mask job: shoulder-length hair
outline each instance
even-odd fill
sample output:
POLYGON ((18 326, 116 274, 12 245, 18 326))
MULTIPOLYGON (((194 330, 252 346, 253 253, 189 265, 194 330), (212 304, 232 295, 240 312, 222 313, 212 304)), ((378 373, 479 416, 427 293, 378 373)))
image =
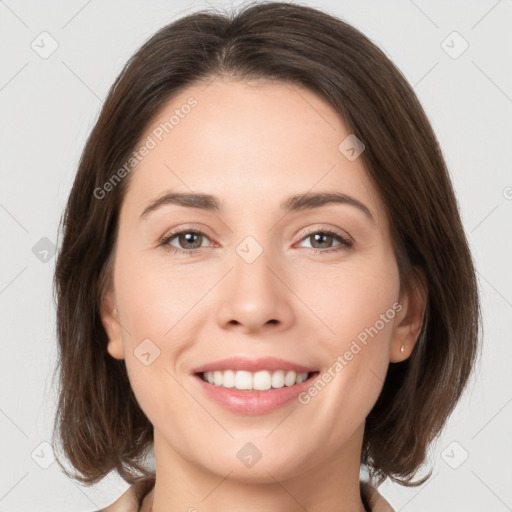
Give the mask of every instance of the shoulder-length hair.
POLYGON ((106 351, 107 337, 100 318, 101 300, 112 278, 111 257, 117 234, 120 206, 131 177, 129 173, 106 193, 98 192, 128 160, 148 125, 165 103, 190 86, 223 76, 240 80, 267 80, 306 86, 333 107, 347 127, 367 146, 360 158, 387 209, 402 287, 407 285, 412 273, 420 268, 427 280, 428 300, 422 330, 410 357, 403 362, 390 364, 382 392, 366 420, 361 461, 379 484, 388 477, 404 485, 420 485, 432 474, 414 483, 411 479, 425 461, 428 444, 437 437, 466 387, 478 354, 481 317, 475 271, 446 164, 431 125, 411 86, 390 59, 360 31, 338 18, 314 8, 279 2, 251 4, 229 15, 205 10, 187 15, 160 29, 130 58, 112 86, 83 152, 61 223, 63 234, 54 276, 59 352, 59 389, 55 436, 78 474, 71 474, 58 462, 69 476, 91 485, 115 469, 129 484, 142 475, 150 475, 142 460, 153 443, 153 427, 140 408, 130 386, 124 361, 111 358, 106 351))

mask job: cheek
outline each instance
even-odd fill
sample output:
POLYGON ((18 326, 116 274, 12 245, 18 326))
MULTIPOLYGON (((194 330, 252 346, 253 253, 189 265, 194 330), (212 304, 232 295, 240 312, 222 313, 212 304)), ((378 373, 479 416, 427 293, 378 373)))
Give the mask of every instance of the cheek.
POLYGON ((392 308, 399 296, 399 276, 396 264, 383 258, 372 258, 372 261, 356 260, 345 265, 341 265, 337 268, 333 267, 322 272, 308 273, 308 278, 301 282, 296 295, 302 297, 311 310, 324 325, 323 331, 328 337, 329 331, 335 343, 343 343, 356 337, 361 332, 377 323, 378 330, 385 334, 389 333, 391 325, 388 317, 394 318, 396 311, 392 308), (384 325, 381 320, 381 315, 385 315, 384 325), (386 311, 391 310, 386 317, 386 311))
POLYGON ((193 339, 196 322, 191 322, 192 315, 196 320, 200 308, 194 306, 203 292, 186 280, 180 279, 176 273, 134 258, 123 256, 116 261, 115 287, 122 328, 125 361, 132 388, 141 407, 152 423, 157 422, 160 411, 158 404, 164 404, 165 408, 178 407, 182 409, 189 407, 179 392, 181 386, 172 379, 179 374, 178 367, 181 360, 181 354, 189 349, 193 339))
POLYGON ((323 363, 319 378, 298 398, 312 420, 312 429, 324 430, 323 425, 329 425, 329 429, 324 434, 326 445, 336 445, 341 438, 345 438, 362 423, 376 402, 383 386, 389 364, 389 346, 395 318, 401 306, 397 303, 399 289, 398 272, 389 267, 387 272, 377 266, 372 271, 367 267, 353 268, 329 279, 315 281, 323 286, 323 293, 309 294, 317 306, 315 311, 329 329, 316 322, 322 328, 323 336, 316 335, 316 351, 323 363))
MULTIPOLYGON (((389 363, 389 351, 395 319, 402 306, 398 302, 400 285, 398 269, 394 259, 380 258, 372 258, 372 262, 360 260, 331 273, 313 276, 308 282, 315 282, 315 288, 309 288, 308 302, 320 322, 308 322, 316 326, 317 350, 321 358, 325 375, 325 381, 329 381, 328 387, 332 388, 334 400, 353 410, 370 410, 377 398, 386 376, 389 363)), ((316 336, 313 329, 308 336, 316 336)), ((303 288, 302 293, 306 295, 307 289, 303 288)))
POLYGON ((119 308, 123 315, 126 330, 131 334, 130 343, 139 343, 145 338, 160 340, 159 344, 172 338, 183 339, 182 333, 183 327, 187 322, 182 320, 194 310, 199 298, 207 291, 211 279, 201 279, 195 273, 191 272, 192 283, 190 279, 183 279, 183 271, 179 272, 167 266, 152 262, 147 262, 142 258, 138 261, 134 258, 122 258, 119 262, 116 272, 116 295, 118 299, 119 308))
POLYGON ((196 286, 192 286, 174 273, 146 265, 138 266, 136 262, 124 261, 119 266, 118 281, 116 285, 119 307, 124 319, 123 340, 125 348, 125 361, 132 389, 140 406, 153 425, 161 425, 166 423, 170 411, 180 410, 185 416, 195 411, 189 409, 192 405, 181 387, 180 363, 183 353, 189 350, 195 338, 194 328, 196 324, 191 319, 197 319, 200 309, 194 306, 203 293, 196 286))

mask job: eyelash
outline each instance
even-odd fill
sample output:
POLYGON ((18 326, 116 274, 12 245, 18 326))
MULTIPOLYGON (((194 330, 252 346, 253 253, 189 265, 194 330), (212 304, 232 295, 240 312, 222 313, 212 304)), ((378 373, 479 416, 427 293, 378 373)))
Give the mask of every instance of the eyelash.
MULTIPOLYGON (((327 229, 322 229, 320 230, 314 230, 302 233, 301 241, 315 234, 322 234, 332 236, 341 243, 337 247, 326 249, 308 248, 316 254, 335 253, 352 247, 353 243, 349 240, 333 230, 327 229)), ((163 237, 160 241, 159 245, 163 247, 164 249, 173 253, 183 253, 189 256, 194 256, 203 249, 206 247, 195 248, 190 250, 180 249, 170 245, 169 242, 177 236, 184 233, 191 233, 201 235, 208 237, 205 233, 199 230, 189 229, 184 229, 170 233, 163 237)))

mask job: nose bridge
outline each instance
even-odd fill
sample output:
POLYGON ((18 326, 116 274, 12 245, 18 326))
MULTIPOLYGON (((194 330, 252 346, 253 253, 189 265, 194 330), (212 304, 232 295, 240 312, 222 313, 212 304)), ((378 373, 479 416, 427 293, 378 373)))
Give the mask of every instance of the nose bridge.
POLYGON ((252 301, 255 305, 259 302, 268 304, 273 303, 275 293, 278 293, 276 286, 275 277, 268 267, 276 266, 276 258, 268 242, 268 238, 264 240, 260 243, 254 236, 248 235, 241 241, 235 249, 236 256, 233 259, 233 280, 235 284, 235 292, 238 296, 240 300, 249 305, 252 301))
POLYGON ((262 243, 254 236, 248 235, 236 246, 230 262, 232 267, 226 286, 222 287, 221 307, 219 309, 219 320, 221 324, 232 323, 241 324, 251 331, 262 327, 266 324, 281 324, 289 322, 292 315, 286 286, 274 275, 279 273, 279 259, 273 250, 268 236, 262 243))
POLYGON ((237 283, 252 287, 259 284, 262 288, 266 288, 271 285, 269 277, 271 273, 268 267, 272 267, 272 264, 276 265, 276 256, 273 252, 268 238, 260 242, 255 236, 248 235, 236 246, 235 251, 236 255, 233 259, 234 270, 234 277, 237 283))

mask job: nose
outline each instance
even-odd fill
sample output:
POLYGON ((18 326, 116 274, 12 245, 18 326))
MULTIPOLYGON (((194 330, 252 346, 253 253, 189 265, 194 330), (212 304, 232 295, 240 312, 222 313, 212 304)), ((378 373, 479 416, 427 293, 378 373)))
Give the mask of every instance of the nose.
POLYGON ((253 261, 247 260, 235 252, 232 261, 232 269, 219 285, 217 298, 219 305, 217 319, 221 328, 236 328, 248 335, 261 331, 272 333, 287 329, 294 322, 294 313, 292 301, 294 295, 290 290, 289 278, 284 267, 278 263, 269 250, 264 249, 262 253, 253 261))

